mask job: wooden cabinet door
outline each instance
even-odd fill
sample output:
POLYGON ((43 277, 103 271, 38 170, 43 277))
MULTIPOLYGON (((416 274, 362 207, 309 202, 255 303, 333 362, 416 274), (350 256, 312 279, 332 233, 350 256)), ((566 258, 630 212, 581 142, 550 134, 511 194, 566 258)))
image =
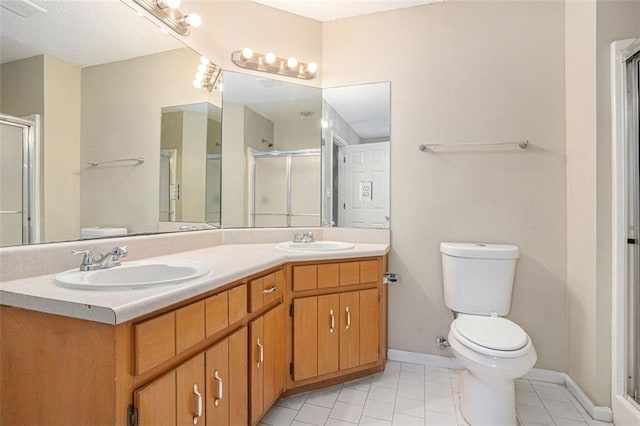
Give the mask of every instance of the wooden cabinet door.
MULTIPOLYGON (((317 302, 317 374, 321 375, 338 371, 339 367, 339 336, 340 297, 337 293, 332 295, 318 296, 317 302)), ((297 369, 297 363, 293 364, 297 369)))
POLYGON ((360 291, 359 300, 360 347, 359 360, 360 365, 378 361, 379 355, 380 324, 379 293, 377 288, 366 290, 360 291))
POLYGON ((249 351, 250 355, 249 359, 250 365, 250 390, 251 394, 250 413, 251 424, 257 424, 263 414, 264 390, 264 370, 263 366, 264 354, 264 317, 258 317, 250 323, 249 330, 249 351))
POLYGON ((244 327, 229 337, 229 376, 228 383, 229 425, 244 425, 248 424, 248 384, 247 369, 248 365, 247 354, 247 342, 248 336, 247 327, 244 327))
POLYGON ((205 352, 206 378, 207 382, 206 395, 206 424, 211 426, 218 425, 230 425, 229 418, 229 339, 225 339, 214 346, 205 352))
POLYGON ((139 426, 172 426, 176 424, 176 406, 175 369, 140 389, 134 392, 134 402, 137 409, 139 426))
POLYGON ((339 334, 340 346, 340 351, 339 362, 341 370, 358 366, 360 361, 359 352, 359 291, 354 291, 340 294, 340 330, 339 334))
POLYGON ((264 414, 281 394, 284 388, 285 368, 285 342, 284 305, 279 305, 251 322, 249 331, 251 388, 251 395, 250 414, 251 424, 256 424, 264 414))
POLYGON ((284 305, 281 305, 271 310, 264 315, 264 357, 263 370, 264 378, 263 413, 266 412, 282 393, 284 387, 285 367, 285 336, 284 313, 284 305))
POLYGON ((176 425, 205 425, 206 421, 204 404, 206 393, 204 379, 205 354, 201 353, 176 368, 176 397, 175 401, 176 409, 176 425))
POLYGON ((243 328, 214 346, 205 353, 207 387, 206 392, 206 424, 212 426, 227 425, 246 425, 248 421, 247 397, 248 393, 247 370, 247 327, 243 328))
POLYGON ((301 380, 312 377, 316 377, 319 374, 318 369, 318 347, 323 348, 319 341, 318 330, 318 297, 307 297, 294 299, 293 332, 293 346, 294 380, 301 380))

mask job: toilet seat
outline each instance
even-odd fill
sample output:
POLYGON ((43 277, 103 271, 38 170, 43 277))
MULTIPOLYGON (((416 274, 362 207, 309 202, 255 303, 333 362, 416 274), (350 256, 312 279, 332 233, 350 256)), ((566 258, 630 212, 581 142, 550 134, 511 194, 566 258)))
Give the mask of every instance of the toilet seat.
POLYGON ((483 354, 497 357, 510 358, 518 357, 527 354, 531 349, 531 340, 524 330, 513 322, 505 318, 485 316, 460 314, 456 320, 451 324, 451 332, 459 342, 471 349, 483 354))

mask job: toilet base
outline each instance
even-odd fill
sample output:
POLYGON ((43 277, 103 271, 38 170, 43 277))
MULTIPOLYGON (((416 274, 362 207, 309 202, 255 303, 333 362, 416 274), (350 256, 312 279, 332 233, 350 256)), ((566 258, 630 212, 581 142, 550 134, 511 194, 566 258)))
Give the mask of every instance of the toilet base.
POLYGON ((496 381, 494 376, 489 381, 476 377, 467 370, 462 370, 460 377, 460 393, 461 411, 466 421, 473 426, 517 426, 516 412, 515 407, 515 389, 513 380, 501 381, 496 381))

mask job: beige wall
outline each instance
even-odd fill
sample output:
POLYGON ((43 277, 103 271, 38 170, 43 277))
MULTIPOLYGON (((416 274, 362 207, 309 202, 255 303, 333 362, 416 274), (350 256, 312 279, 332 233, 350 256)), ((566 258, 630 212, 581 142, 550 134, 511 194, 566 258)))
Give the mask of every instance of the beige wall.
POLYGON ((45 55, 44 68, 45 83, 44 88, 44 141, 43 145, 44 157, 43 171, 44 181, 44 241, 76 240, 80 235, 79 219, 80 191, 80 125, 79 118, 81 114, 81 68, 45 55))
POLYGON ((439 245, 441 241, 477 241, 517 244, 520 249, 511 317, 531 335, 539 355, 538 367, 567 371, 566 259, 566 231, 564 77, 564 5, 559 2, 451 2, 325 23, 323 37, 324 87, 391 80, 391 211, 392 247, 390 269, 401 274, 402 281, 390 289, 389 343, 391 348, 443 355, 433 344, 434 337, 447 334, 452 315, 443 302, 439 245), (418 143, 510 141, 528 138, 532 146, 526 151, 477 152, 440 154, 419 153, 418 143))
POLYGON ((611 350, 607 343, 611 340, 611 173, 610 73, 609 46, 613 40, 640 37, 640 1, 571 1, 566 3, 566 50, 567 154, 567 214, 568 218, 567 241, 567 276, 569 324, 568 373, 597 405, 610 405, 611 350))

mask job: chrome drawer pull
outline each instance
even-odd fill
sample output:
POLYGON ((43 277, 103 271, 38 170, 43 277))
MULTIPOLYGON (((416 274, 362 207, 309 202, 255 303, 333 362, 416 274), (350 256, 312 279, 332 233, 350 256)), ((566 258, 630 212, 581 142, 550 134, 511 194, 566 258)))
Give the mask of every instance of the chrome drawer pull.
POLYGON ((351 324, 351 317, 349 307, 346 307, 347 320, 346 329, 349 329, 351 324))
POLYGON ((276 291, 276 285, 275 285, 268 289, 264 289, 263 292, 263 294, 268 294, 272 293, 276 291))
POLYGON ((335 326, 335 317, 333 309, 330 309, 330 312, 329 312, 331 319, 330 333, 333 333, 335 326))
POLYGON ((257 340, 257 345, 260 351, 259 354, 259 360, 257 363, 257 368, 260 368, 264 361, 264 348, 263 344, 261 344, 259 337, 257 340))
POLYGON ((193 423, 195 426, 198 422, 198 419, 202 416, 203 406, 202 394, 198 391, 198 387, 195 383, 193 387, 193 392, 196 397, 194 410, 196 413, 193 418, 193 423))
POLYGON ((219 375, 219 371, 215 369, 214 374, 214 378, 217 382, 217 395, 214 399, 214 406, 218 407, 221 400, 222 400, 223 396, 223 381, 221 377, 219 375))

